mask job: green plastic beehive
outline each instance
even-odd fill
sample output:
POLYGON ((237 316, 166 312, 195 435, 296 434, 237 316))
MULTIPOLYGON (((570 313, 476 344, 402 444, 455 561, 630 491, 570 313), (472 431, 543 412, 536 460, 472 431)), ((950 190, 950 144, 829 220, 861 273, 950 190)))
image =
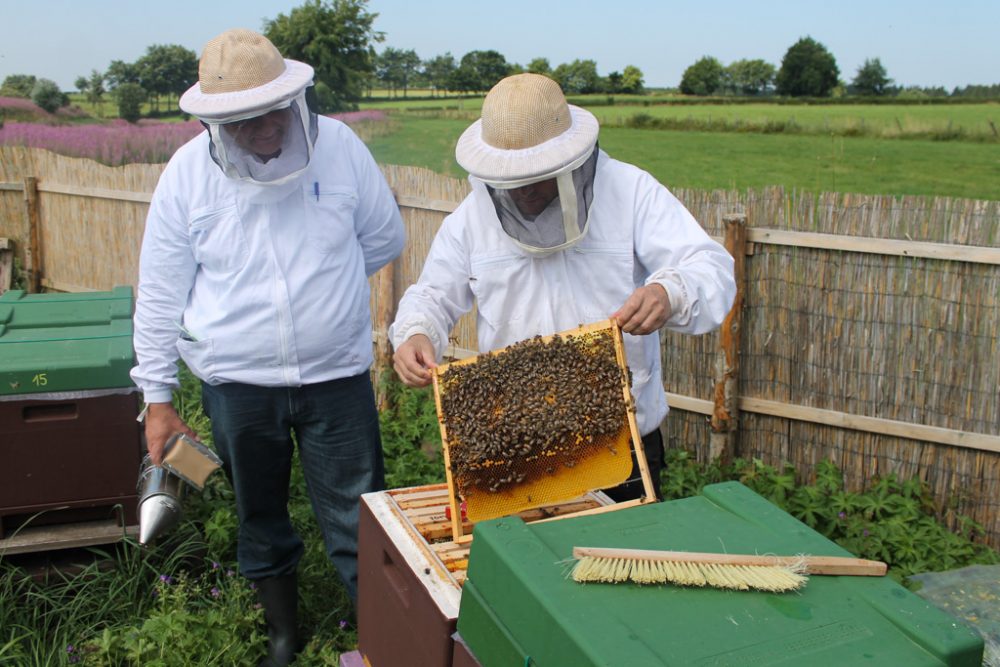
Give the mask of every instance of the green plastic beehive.
POLYGON ((803 591, 782 594, 628 584, 577 584, 567 576, 573 546, 625 547, 707 552, 797 554, 844 556, 852 555, 740 484, 733 482, 705 487, 702 496, 588 516, 531 524, 509 517, 476 524, 457 629, 484 667, 531 664, 535 667, 800 665, 821 666, 868 665, 944 665, 980 667, 984 648, 981 638, 965 625, 933 607, 889 578, 812 576, 803 591))
POLYGON ((133 292, 130 286, 122 286, 109 291, 73 294, 28 294, 19 290, 8 291, 0 297, 0 396, 132 387, 129 371, 134 364, 132 333, 133 292))

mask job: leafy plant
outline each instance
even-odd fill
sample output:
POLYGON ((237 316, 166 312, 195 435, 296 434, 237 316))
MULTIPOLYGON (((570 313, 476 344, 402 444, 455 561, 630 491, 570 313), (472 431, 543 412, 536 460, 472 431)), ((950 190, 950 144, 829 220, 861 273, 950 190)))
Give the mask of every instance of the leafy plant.
POLYGON ((444 465, 442 460, 440 432, 431 388, 413 389, 404 386, 390 370, 379 379, 386 392, 388 408, 380 412, 380 425, 386 468, 386 488, 397 488, 435 483, 444 481, 444 465))
POLYGON ((104 628, 96 638, 88 641, 75 650, 71 646, 66 649, 71 658, 78 657, 82 665, 137 664, 164 667, 187 667, 195 655, 202 664, 249 664, 259 656, 265 643, 265 638, 260 629, 262 610, 257 602, 253 584, 213 561, 209 568, 197 576, 183 571, 175 575, 160 574, 152 591, 155 602, 148 616, 129 627, 104 628))
POLYGON ((867 490, 856 492, 845 489, 842 471, 830 460, 816 464, 814 482, 807 484, 797 483, 794 467, 786 463, 778 469, 757 459, 737 459, 725 467, 716 462, 702 466, 685 450, 672 449, 667 451, 661 488, 667 500, 697 494, 705 484, 726 480, 738 480, 817 531, 858 556, 888 562, 891 575, 905 584, 907 576, 922 572, 948 570, 976 563, 1000 563, 1000 553, 975 540, 984 535, 983 527, 967 517, 959 517, 959 532, 951 531, 936 519, 934 500, 926 483, 916 478, 902 481, 892 474, 876 479, 867 490))

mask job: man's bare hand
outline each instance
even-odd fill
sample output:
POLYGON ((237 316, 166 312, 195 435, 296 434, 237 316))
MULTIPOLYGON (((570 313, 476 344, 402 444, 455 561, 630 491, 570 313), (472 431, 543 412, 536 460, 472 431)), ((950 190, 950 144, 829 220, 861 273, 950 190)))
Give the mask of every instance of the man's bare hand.
POLYGON ((174 434, 180 432, 198 440, 197 434, 182 421, 171 403, 153 403, 148 405, 148 409, 145 420, 145 432, 147 444, 147 450, 153 463, 159 466, 162 462, 163 452, 166 441, 174 434))
POLYGON ((611 317, 616 319, 623 332, 636 335, 645 335, 657 330, 667 321, 671 314, 671 305, 666 290, 660 285, 655 283, 638 288, 631 294, 623 305, 611 317))
POLYGON ((396 349, 393 358, 393 365, 399 377, 407 386, 416 387, 423 387, 430 384, 432 377, 431 370, 437 366, 435 351, 433 345, 428 337, 422 334, 416 334, 408 339, 396 349))

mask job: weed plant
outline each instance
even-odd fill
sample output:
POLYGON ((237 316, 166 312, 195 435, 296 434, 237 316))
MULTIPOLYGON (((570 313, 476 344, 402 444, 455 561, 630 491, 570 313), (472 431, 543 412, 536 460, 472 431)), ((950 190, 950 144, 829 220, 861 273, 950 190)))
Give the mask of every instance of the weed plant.
MULTIPOLYGON (((89 550, 89 563, 74 571, 51 570, 43 577, 33 577, 18 560, 0 557, 0 664, 24 667, 149 665, 167 667, 201 664, 254 665, 264 652, 265 630, 253 586, 235 570, 237 523, 231 489, 221 474, 215 474, 202 492, 185 500, 185 519, 163 544, 144 550, 129 539, 112 548, 89 550)), ((936 521, 928 487, 920 481, 884 477, 863 492, 846 491, 841 472, 830 461, 818 464, 813 484, 798 484, 792 466, 771 467, 758 460, 738 460, 730 465, 700 464, 686 450, 669 450, 661 486, 667 500, 698 494, 705 484, 737 479, 856 555, 888 561, 891 574, 902 581, 909 574, 955 568, 974 563, 1000 563, 1000 555, 975 541, 983 530, 973 522, 961 519, 959 532, 952 532, 936 521)), ((300 566, 300 623, 307 642, 297 662, 304 667, 338 664, 340 652, 354 649, 357 638, 349 599, 328 560, 310 507, 299 465, 294 466, 290 503, 291 518, 308 546, 300 566)), ((381 378, 389 403, 380 416, 389 489, 444 481, 438 425, 431 391, 405 388, 391 374, 381 378)), ((174 401, 182 417, 209 443, 212 439, 208 421, 201 409, 199 384, 182 368, 182 383, 174 401)))
POLYGON ((738 459, 725 467, 717 461, 707 465, 699 464, 687 450, 667 450, 661 487, 666 500, 697 495, 705 485, 730 480, 738 480, 812 528, 859 557, 884 561, 890 566, 889 575, 908 586, 907 576, 918 573, 943 571, 971 565, 1000 563, 1000 553, 977 541, 985 535, 982 526, 966 517, 958 517, 959 531, 951 531, 936 518, 936 506, 927 483, 917 479, 901 480, 891 474, 874 480, 867 490, 855 492, 845 489, 842 471, 832 461, 822 461, 815 467, 815 481, 807 484, 796 483, 796 470, 789 463, 775 468, 757 459, 738 459))

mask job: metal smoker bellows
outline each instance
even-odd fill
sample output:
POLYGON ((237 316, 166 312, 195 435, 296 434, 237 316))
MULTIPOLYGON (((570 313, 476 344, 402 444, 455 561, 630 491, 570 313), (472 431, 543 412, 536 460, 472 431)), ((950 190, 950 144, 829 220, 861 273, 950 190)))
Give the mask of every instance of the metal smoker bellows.
POLYGON ((138 482, 140 532, 139 530, 139 543, 144 546, 149 544, 174 527, 180 520, 182 513, 182 500, 185 490, 185 484, 180 478, 161 466, 153 464, 148 455, 143 460, 138 482))
POLYGON ((175 433, 164 445, 162 465, 153 465, 148 456, 144 459, 139 478, 139 492, 140 544, 146 545, 176 525, 182 515, 182 501, 187 485, 201 491, 208 476, 222 464, 221 459, 205 445, 181 433, 175 433))

